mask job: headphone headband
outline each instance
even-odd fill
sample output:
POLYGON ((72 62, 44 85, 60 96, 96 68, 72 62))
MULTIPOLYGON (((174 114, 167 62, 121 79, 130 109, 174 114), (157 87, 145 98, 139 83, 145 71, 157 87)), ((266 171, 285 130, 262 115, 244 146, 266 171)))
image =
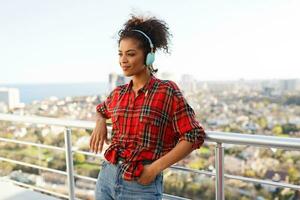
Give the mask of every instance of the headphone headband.
POLYGON ((149 42, 151 50, 152 52, 154 47, 154 46, 149 36, 142 31, 141 30, 133 29, 132 31, 138 32, 145 36, 149 42))
MULTIPOLYGON (((142 34, 145 38, 146 37, 149 42, 151 50, 151 52, 150 52, 146 55, 146 59, 145 62, 146 66, 150 66, 151 67, 153 63, 155 59, 154 46, 149 36, 142 31, 141 30, 133 29, 132 31, 138 32, 142 34)), ((150 67, 150 72, 151 70, 151 69, 150 67)))

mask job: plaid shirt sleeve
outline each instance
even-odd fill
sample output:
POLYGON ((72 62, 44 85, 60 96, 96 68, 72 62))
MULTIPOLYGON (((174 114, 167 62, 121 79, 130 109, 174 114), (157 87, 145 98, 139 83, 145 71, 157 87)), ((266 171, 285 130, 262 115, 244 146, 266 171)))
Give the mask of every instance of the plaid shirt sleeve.
POLYGON ((96 111, 102 114, 102 116, 106 118, 107 119, 111 118, 111 114, 109 110, 110 110, 109 108, 111 104, 116 91, 117 90, 113 90, 110 94, 106 99, 106 100, 102 102, 96 106, 96 111))
POLYGON ((175 133, 179 135, 179 141, 184 140, 185 140, 192 143, 193 145, 193 149, 201 148, 200 147, 204 141, 205 133, 204 129, 195 118, 195 114, 193 110, 187 102, 185 98, 183 96, 177 85, 174 83, 175 90, 174 91, 174 98, 173 108, 174 112, 173 119, 173 128, 175 132, 175 133))

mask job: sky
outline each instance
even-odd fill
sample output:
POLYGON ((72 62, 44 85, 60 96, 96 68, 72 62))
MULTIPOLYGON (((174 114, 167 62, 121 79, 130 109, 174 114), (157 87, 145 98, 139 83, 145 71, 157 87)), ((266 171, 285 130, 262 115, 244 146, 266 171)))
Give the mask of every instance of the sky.
POLYGON ((109 73, 113 72, 122 74, 118 61, 118 53, 117 34, 131 14, 144 15, 151 15, 166 21, 172 34, 170 49, 172 53, 157 52, 155 64, 160 73, 165 72, 172 74, 175 79, 179 79, 182 74, 191 74, 198 80, 226 80, 281 79, 300 78, 300 0, 228 0, 224 1, 204 0, 194 0, 180 1, 168 0, 162 1, 124 0, 120 1, 82 0, 0 0, 0 84, 15 83, 61 83, 107 81, 109 73))

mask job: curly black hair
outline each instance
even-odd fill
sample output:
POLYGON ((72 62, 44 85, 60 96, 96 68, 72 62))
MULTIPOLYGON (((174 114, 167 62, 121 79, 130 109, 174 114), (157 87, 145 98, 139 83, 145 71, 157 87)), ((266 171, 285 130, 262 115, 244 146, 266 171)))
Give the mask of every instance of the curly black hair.
MULTIPOLYGON (((155 17, 151 17, 135 16, 131 14, 131 18, 125 23, 124 22, 124 26, 118 33, 119 37, 118 44, 120 44, 120 41, 125 38, 133 38, 139 41, 140 42, 139 47, 144 50, 145 57, 151 50, 150 45, 148 39, 140 33, 132 30, 136 29, 141 31, 145 33, 151 40, 153 44, 153 51, 156 52, 156 50, 160 49, 167 53, 169 53, 169 45, 170 37, 172 36, 169 31, 169 28, 165 21, 158 19, 155 17)), ((159 70, 153 69, 153 67, 150 67, 150 69, 151 73, 155 73, 159 70)))

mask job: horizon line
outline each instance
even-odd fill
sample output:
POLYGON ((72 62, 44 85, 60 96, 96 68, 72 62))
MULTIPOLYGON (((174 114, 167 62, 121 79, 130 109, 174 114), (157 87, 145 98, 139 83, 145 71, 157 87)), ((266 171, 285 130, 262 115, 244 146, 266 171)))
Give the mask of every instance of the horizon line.
MULTIPOLYGON (((50 85, 69 84, 82 84, 101 83, 109 83, 106 81, 80 81, 76 82, 72 81, 68 82, 64 82, 58 81, 60 82, 11 82, 1 83, 0 81, 0 86, 3 85, 44 85, 48 84, 50 85)), ((194 80, 198 82, 226 82, 245 81, 275 81, 292 80, 296 80, 300 81, 300 78, 266 78, 248 79, 244 78, 232 79, 216 79, 200 80, 195 78, 194 80)), ((173 78, 169 80, 173 80, 174 82, 173 78)), ((182 80, 178 80, 179 82, 182 80)), ((175 78, 176 82, 177 80, 175 78)))

